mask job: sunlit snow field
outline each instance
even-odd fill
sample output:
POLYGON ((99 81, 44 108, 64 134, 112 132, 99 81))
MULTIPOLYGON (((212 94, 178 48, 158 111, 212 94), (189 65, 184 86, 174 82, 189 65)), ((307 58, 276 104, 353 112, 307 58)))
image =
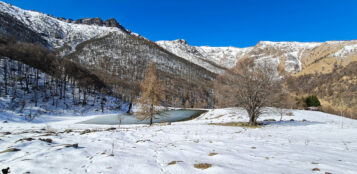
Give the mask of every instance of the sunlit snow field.
POLYGON ((51 119, 37 118, 43 120, 39 123, 32 123, 21 121, 4 123, 5 117, 0 115, 0 169, 10 167, 10 171, 15 174, 28 172, 35 173, 126 173, 235 173, 323 173, 327 172, 353 174, 357 173, 357 121, 320 112, 295 110, 293 112, 294 116, 284 116, 283 121, 279 123, 280 115, 270 112, 258 120, 273 119, 277 122, 264 122, 269 125, 258 128, 247 128, 212 125, 209 123, 224 123, 238 121, 249 121, 246 113, 236 108, 211 110, 192 120, 168 124, 160 123, 150 126, 141 124, 127 125, 112 125, 76 124, 99 116, 51 116, 51 119), (205 163, 213 165, 206 169, 195 168, 194 164, 205 163), (38 139, 44 139, 48 138, 53 140, 52 144, 38 139), (2 152, 12 148, 20 150, 15 152, 2 152), (78 143, 78 148, 69 146, 78 143))

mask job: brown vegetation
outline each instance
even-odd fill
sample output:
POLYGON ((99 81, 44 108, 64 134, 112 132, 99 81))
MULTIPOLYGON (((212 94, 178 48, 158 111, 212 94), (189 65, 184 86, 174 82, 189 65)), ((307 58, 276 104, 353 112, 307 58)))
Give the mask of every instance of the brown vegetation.
POLYGON ((150 121, 150 125, 152 125, 153 121, 154 115, 156 112, 154 106, 160 105, 164 100, 165 99, 164 88, 162 84, 157 77, 156 73, 156 67, 154 62, 150 62, 148 66, 146 71, 145 78, 141 85, 141 96, 138 102, 139 104, 140 102, 140 110, 137 115, 140 120, 144 120, 149 119, 150 121))
POLYGON ((313 74, 290 77, 286 78, 286 83, 290 91, 294 94, 299 98, 303 96, 312 94, 317 96, 321 100, 322 110, 326 112, 343 116, 351 118, 357 118, 357 100, 357 62, 352 62, 344 67, 340 66, 336 66, 333 71, 334 72, 322 74, 317 73, 313 74))
POLYGON ((205 169, 212 167, 212 164, 206 163, 197 163, 199 164, 194 164, 194 167, 200 169, 204 170, 205 169))
POLYGON ((257 121, 258 117, 262 114, 263 108, 268 106, 272 106, 273 98, 277 96, 278 93, 280 93, 280 81, 274 78, 274 69, 266 62, 262 64, 256 65, 251 59, 247 59, 238 63, 237 66, 221 75, 217 77, 215 84, 215 91, 219 106, 227 107, 230 106, 236 106, 243 107, 248 113, 250 119, 249 122, 252 125, 257 125, 257 121))

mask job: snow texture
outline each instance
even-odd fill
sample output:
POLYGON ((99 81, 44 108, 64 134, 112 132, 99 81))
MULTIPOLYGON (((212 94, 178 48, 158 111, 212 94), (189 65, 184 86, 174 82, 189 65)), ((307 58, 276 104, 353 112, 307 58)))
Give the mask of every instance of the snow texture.
MULTIPOLYGON (((122 125, 118 126, 82 124, 75 124, 98 116, 79 116, 41 117, 41 123, 17 122, 9 121, 8 123, 0 122, 0 151, 14 147, 21 151, 0 153, 0 168, 10 167, 11 173, 21 173, 28 172, 40 174, 45 173, 167 173, 242 173, 246 174, 277 173, 336 173, 353 174, 357 172, 357 121, 320 112, 296 110, 291 111, 295 116, 284 116, 282 122, 264 122, 269 124, 260 128, 247 128, 212 125, 209 123, 222 123, 236 121, 248 121, 247 114, 238 108, 214 109, 191 121, 177 122, 170 124, 156 124, 151 127, 144 125, 122 125), (213 166, 204 170, 193 167, 198 163, 209 163, 213 166), (50 143, 39 140, 39 138, 49 138, 54 141, 50 143), (78 143, 78 148, 66 147, 66 145, 78 143), (321 171, 315 172, 311 170, 317 168, 321 171), (33 138, 32 142, 23 138, 33 138), (176 160, 176 164, 171 163, 176 160)), ((270 119, 280 120, 276 113, 268 112, 259 120, 270 119)), ((0 119, 4 121, 8 119, 2 115, 0 119)), ((17 116, 7 115, 11 118, 17 116)))

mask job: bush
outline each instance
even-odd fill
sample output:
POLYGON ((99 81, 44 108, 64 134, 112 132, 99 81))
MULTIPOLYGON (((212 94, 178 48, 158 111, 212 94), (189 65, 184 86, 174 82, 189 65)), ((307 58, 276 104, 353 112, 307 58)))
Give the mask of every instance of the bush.
POLYGON ((318 100, 317 96, 311 95, 313 96, 308 96, 305 100, 305 104, 306 102, 307 107, 317 107, 321 106, 319 99, 318 100))

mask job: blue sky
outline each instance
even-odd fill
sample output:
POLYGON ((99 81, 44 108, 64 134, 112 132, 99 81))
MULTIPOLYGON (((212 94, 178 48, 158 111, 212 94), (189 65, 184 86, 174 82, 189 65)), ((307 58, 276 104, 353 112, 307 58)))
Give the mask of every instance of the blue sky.
POLYGON ((25 9, 40 11, 59 17, 63 17, 75 19, 89 17, 100 17, 103 19, 116 18, 123 26, 152 40, 172 40, 181 38, 187 40, 190 45, 228 46, 245 47, 254 45, 261 40, 278 41, 315 41, 338 40, 350 40, 357 39, 357 0, 260 0, 59 0, 2 0, 25 9))

